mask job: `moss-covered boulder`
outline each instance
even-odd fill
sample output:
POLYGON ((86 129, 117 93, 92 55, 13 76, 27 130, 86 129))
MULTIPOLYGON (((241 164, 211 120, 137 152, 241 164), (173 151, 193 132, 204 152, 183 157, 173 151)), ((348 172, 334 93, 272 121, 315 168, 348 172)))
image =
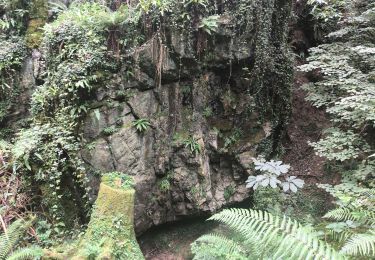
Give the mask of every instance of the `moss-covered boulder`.
POLYGON ((47 21, 48 13, 48 1, 46 0, 33 0, 31 3, 29 12, 30 18, 27 29, 25 37, 27 45, 30 48, 38 48, 41 43, 43 36, 43 27, 47 21))
POLYGON ((136 239, 134 229, 134 191, 130 177, 117 173, 110 173, 103 177, 100 187, 99 194, 94 206, 92 215, 86 231, 82 238, 68 247, 62 247, 58 251, 62 253, 48 252, 46 254, 45 259, 72 259, 76 260, 87 259, 129 259, 136 260, 144 258, 136 239))

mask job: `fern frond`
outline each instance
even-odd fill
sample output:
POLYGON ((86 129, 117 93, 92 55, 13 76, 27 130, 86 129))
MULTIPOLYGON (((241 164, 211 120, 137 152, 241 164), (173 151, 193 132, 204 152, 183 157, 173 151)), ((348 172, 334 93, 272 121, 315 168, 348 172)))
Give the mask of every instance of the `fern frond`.
POLYGON ((328 233, 331 238, 339 243, 342 243, 352 236, 354 234, 352 230, 346 230, 339 232, 337 232, 333 230, 329 230, 328 233))
POLYGON ((261 246, 261 251, 265 252, 265 258, 269 257, 273 259, 345 259, 345 257, 324 242, 318 239, 312 231, 302 226, 297 222, 285 216, 281 218, 272 215, 266 212, 249 209, 227 209, 209 218, 218 221, 227 225, 240 233, 249 241, 257 241, 257 244, 261 246))
POLYGON ((10 255, 7 259, 8 260, 32 260, 39 259, 43 254, 43 252, 41 248, 36 246, 31 246, 33 247, 22 248, 16 251, 10 255))
POLYGON ((229 255, 233 259, 249 259, 246 255, 244 250, 239 243, 236 242, 221 235, 213 234, 208 234, 202 236, 193 243, 191 249, 195 256, 194 259, 228 259, 229 255))
POLYGON ((351 207, 339 207, 341 208, 334 209, 325 214, 323 217, 324 218, 330 219, 338 221, 347 221, 349 220, 354 221, 358 221, 369 224, 374 224, 375 222, 375 212, 364 209, 358 209, 351 207))
POLYGON ((352 211, 353 210, 347 207, 341 207, 332 210, 325 214, 323 217, 324 218, 340 221, 345 221, 350 220, 355 221, 351 213, 352 211))
POLYGON ((375 232, 371 232, 369 233, 361 234, 357 234, 351 237, 341 250, 341 252, 347 254, 357 256, 359 255, 364 256, 375 256, 375 232))
POLYGON ((20 219, 12 223, 9 227, 6 234, 2 234, 0 237, 0 259, 5 259, 14 248, 22 237, 28 228, 32 225, 34 219, 27 221, 20 219))

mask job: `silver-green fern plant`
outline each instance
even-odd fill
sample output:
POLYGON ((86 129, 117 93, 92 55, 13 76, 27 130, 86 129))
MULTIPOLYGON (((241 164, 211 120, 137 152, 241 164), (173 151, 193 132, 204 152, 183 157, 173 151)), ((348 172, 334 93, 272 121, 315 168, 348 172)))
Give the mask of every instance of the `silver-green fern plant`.
POLYGON ((328 259, 332 260, 339 259, 346 259, 345 255, 335 250, 329 244, 317 238, 317 233, 311 228, 303 226, 297 222, 285 216, 282 218, 260 210, 244 209, 226 209, 210 218, 210 220, 216 220, 227 226, 243 237, 240 241, 236 241, 229 238, 217 235, 205 235, 201 237, 192 244, 192 251, 195 255, 194 259, 328 259))
MULTIPOLYGON (((328 212, 324 217, 324 218, 337 222, 332 223, 327 226, 330 232, 331 238, 343 245, 341 252, 350 255, 354 256, 375 257, 375 191, 372 189, 367 189, 363 188, 358 192, 351 191, 355 194, 354 198, 349 201, 346 205, 341 202, 341 206, 328 212)), ((346 196, 348 199, 349 195, 346 196)))
POLYGON ((16 249, 17 246, 21 239, 24 235, 26 231, 32 224, 33 220, 26 221, 19 219, 10 225, 8 229, 4 233, 0 234, 0 260, 28 260, 39 259, 42 254, 42 249, 36 246, 29 247, 16 249))

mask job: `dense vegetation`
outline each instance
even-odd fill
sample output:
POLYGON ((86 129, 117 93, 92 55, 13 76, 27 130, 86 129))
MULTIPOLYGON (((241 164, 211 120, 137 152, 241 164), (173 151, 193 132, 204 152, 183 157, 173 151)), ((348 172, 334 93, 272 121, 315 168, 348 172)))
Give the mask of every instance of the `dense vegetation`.
MULTIPOLYGON (((151 161, 150 168, 166 168, 165 172, 156 174, 157 190, 177 204, 195 195, 198 210, 201 197, 209 197, 207 190, 220 185, 209 170, 227 163, 219 157, 236 158, 243 156, 239 151, 252 142, 250 161, 245 160, 247 165, 233 163, 229 168, 239 168, 244 174, 220 190, 225 202, 218 207, 230 205, 241 186, 252 202, 246 209, 226 209, 208 218, 220 223, 219 232, 203 235, 190 245, 193 259, 370 259, 375 256, 375 6, 374 0, 308 0, 303 3, 317 46, 309 49, 306 57, 300 53, 294 57, 289 45, 292 15, 292 1, 280 0, 232 1, 190 0, 90 1, 0 0, 0 231, 0 259, 143 259, 134 231, 134 206, 146 207, 136 197, 142 195, 149 179, 129 176, 128 171, 116 171, 117 150, 113 147, 108 148, 115 159, 113 171, 100 169, 84 155, 95 149, 96 141, 88 140, 85 130, 91 114, 100 129, 98 134, 107 144, 116 133, 125 140, 123 146, 132 145, 133 140, 120 131, 131 131, 143 145, 139 156, 131 150, 127 151, 136 161, 148 156, 149 136, 157 139, 169 130, 158 128, 159 123, 180 113, 191 121, 185 129, 175 128, 163 142, 180 152, 178 162, 151 161), (282 157, 287 153, 282 144, 288 141, 287 128, 290 120, 293 74, 306 76, 310 81, 302 87, 306 94, 306 103, 324 111, 330 122, 319 140, 308 143, 324 161, 324 176, 338 176, 339 181, 318 180, 311 183, 302 173, 290 174, 291 165, 283 163, 282 157), (202 165, 199 177, 208 189, 193 185, 182 197, 171 188, 176 182, 174 171, 182 171, 184 163, 188 165, 202 165), (307 201, 314 201, 308 187, 318 193, 326 192, 330 199, 323 202, 325 211, 316 213, 315 205, 308 209, 307 201), (192 125, 228 120, 233 123, 229 130, 197 128, 192 125), (124 102, 130 109, 122 119, 110 119, 103 108, 116 110, 124 102), (222 93, 213 91, 219 101, 206 102, 209 83, 228 89, 222 93), (142 93, 151 90, 157 104, 150 104, 137 96, 135 89, 142 93), (149 117, 133 105, 134 100, 147 110, 157 105, 158 112, 149 117), (189 109, 167 106, 164 101, 177 102, 178 97, 189 109), (181 93, 172 93, 173 84, 181 85, 181 93), (224 75, 225 85, 214 77, 215 73, 224 75), (201 131, 217 137, 217 141, 208 140, 201 131), (229 43, 223 47, 218 45, 228 39, 229 43), (170 96, 165 98, 165 85, 170 96), (262 138, 254 137, 262 130, 262 138), (194 80, 189 80, 194 70, 194 80)), ((151 197, 157 205, 167 204, 159 197, 151 197)), ((155 214, 152 209, 142 208, 142 214, 155 214)), ((153 149, 164 153, 163 146, 153 149)))

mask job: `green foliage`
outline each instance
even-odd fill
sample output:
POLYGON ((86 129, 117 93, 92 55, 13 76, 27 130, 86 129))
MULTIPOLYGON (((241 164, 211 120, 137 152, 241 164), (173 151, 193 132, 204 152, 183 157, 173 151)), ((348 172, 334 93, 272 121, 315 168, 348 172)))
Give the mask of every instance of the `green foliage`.
POLYGON ((368 233, 362 234, 357 234, 350 238, 341 251, 344 253, 351 255, 358 256, 367 256, 374 257, 375 255, 375 232, 373 231, 369 231, 368 233))
POLYGON ((206 107, 202 113, 203 116, 207 118, 212 116, 213 114, 212 108, 208 106, 209 107, 206 107))
POLYGON ((119 129, 115 126, 111 126, 104 128, 102 131, 103 134, 107 136, 109 136, 117 132, 118 130, 119 129))
POLYGON ((339 30, 328 34, 328 42, 310 50, 309 63, 301 66, 301 71, 319 73, 322 79, 304 87, 308 92, 308 100, 318 107, 324 107, 330 115, 332 123, 335 127, 326 131, 324 138, 315 143, 311 143, 318 155, 323 156, 335 163, 336 169, 342 172, 342 183, 336 186, 326 185, 319 185, 335 197, 338 207, 327 213, 324 217, 332 222, 326 225, 328 237, 343 247, 341 251, 348 254, 358 256, 374 256, 374 236, 373 232, 375 219, 373 213, 375 209, 374 192, 374 178, 375 163, 371 156, 374 144, 369 136, 375 124, 375 82, 373 78, 375 71, 374 48, 374 37, 375 7, 373 1, 341 1, 329 1, 320 6, 337 14, 336 20, 340 19, 344 11, 345 21, 339 30))
POLYGON ((19 0, 0 0, 0 11, 3 15, 0 18, 0 33, 4 32, 7 33, 19 33, 24 27, 24 19, 28 13, 28 7, 25 1, 19 0))
MULTIPOLYGON (((230 256, 230 252, 234 252, 242 257, 238 259, 337 259, 345 259, 345 256, 335 250, 323 241, 319 240, 316 233, 310 228, 305 227, 285 216, 281 218, 262 211, 241 209, 228 209, 216 214, 209 219, 216 220, 232 229, 237 233, 242 235, 243 239, 239 246, 230 240, 220 239, 222 255, 230 256)), ((193 243, 192 248, 196 255, 197 260, 199 255, 213 251, 201 252, 209 246, 216 247, 215 243, 217 242, 216 237, 207 236, 193 243)), ((214 259, 212 255, 208 255, 207 259, 214 259)), ((232 259, 228 256, 226 259, 232 259)))
POLYGON ((84 249, 83 255, 89 260, 96 260, 100 253, 101 253, 103 244, 104 244, 105 238, 102 238, 99 243, 95 243, 87 244, 85 248, 84 249))
POLYGON ((169 178, 164 178, 159 182, 158 186, 159 184, 159 188, 162 192, 166 192, 170 190, 171 186, 169 178))
POLYGON ((201 152, 201 148, 200 144, 199 144, 197 139, 196 139, 192 136, 189 137, 189 138, 183 141, 183 144, 186 146, 184 147, 189 149, 191 153, 196 155, 200 153, 201 152))
MULTIPOLYGON (((372 25, 375 19, 371 13, 375 12, 374 7, 369 3, 362 5, 363 9, 353 9, 352 13, 348 14, 350 18, 343 28, 338 31, 329 34, 330 43, 321 45, 315 48, 310 49, 309 63, 300 67, 302 71, 319 71, 323 80, 304 86, 308 93, 307 99, 318 107, 325 107, 337 128, 333 129, 325 138, 314 145, 318 153, 330 159, 341 161, 358 158, 360 155, 365 156, 369 154, 369 148, 364 139, 366 132, 362 130, 375 125, 375 98, 375 84, 372 80, 372 76, 375 72, 374 47, 370 31, 374 29, 372 25)), ((353 5, 357 4, 357 0, 353 5)))
POLYGON ((225 188, 224 191, 224 199, 227 201, 232 197, 235 192, 235 188, 233 186, 229 186, 225 188))
POLYGON ((146 131, 151 125, 151 124, 148 119, 140 118, 142 119, 138 119, 134 121, 133 120, 132 126, 135 127, 137 131, 141 133, 146 131))
POLYGON ((242 260, 249 259, 246 254, 246 250, 243 249, 241 244, 226 237, 221 235, 213 234, 208 234, 200 237, 192 244, 191 249, 194 255, 194 259, 231 259, 242 260))
POLYGON ((17 165, 21 166, 20 171, 30 177, 32 181, 43 194, 43 201, 46 205, 57 226, 61 227, 67 224, 71 225, 75 222, 74 211, 78 210, 87 209, 86 184, 85 170, 79 154, 81 147, 78 125, 88 110, 88 103, 93 90, 101 83, 105 76, 103 72, 108 73, 116 67, 116 61, 113 57, 113 53, 107 50, 107 29, 118 22, 112 17, 117 15, 104 6, 93 3, 74 4, 68 9, 61 13, 57 19, 46 26, 42 46, 46 59, 46 72, 43 85, 39 86, 33 93, 31 101, 32 123, 30 129, 23 130, 19 133, 15 143, 14 152, 17 165))
MULTIPOLYGON (((70 214, 63 209, 62 200, 72 200, 72 195, 74 194, 73 187, 67 188, 63 186, 63 180, 67 178, 75 179, 78 185, 84 185, 85 181, 85 171, 81 160, 78 154, 80 148, 80 144, 77 140, 74 133, 74 125, 66 115, 57 114, 56 121, 42 124, 40 123, 34 123, 30 129, 22 130, 18 135, 17 141, 13 148, 13 155, 16 163, 23 167, 23 173, 32 173, 33 180, 40 184, 45 192, 46 185, 53 191, 49 192, 50 197, 47 203, 50 207, 49 209, 51 214, 56 221, 61 222, 70 214), (66 122, 66 124, 60 124, 61 122, 66 122)), ((45 200, 48 196, 45 194, 45 200)))
POLYGON ((16 73, 20 68, 23 61, 26 55, 26 50, 24 42, 21 37, 13 36, 7 39, 0 35, 0 101, 0 123, 7 115, 8 109, 12 104, 18 96, 17 84, 17 80, 15 78, 16 73))
POLYGON ((49 221, 39 218, 38 219, 34 226, 35 226, 35 228, 36 234, 39 240, 39 244, 44 247, 48 247, 52 246, 54 241, 53 238, 53 227, 49 221))
POLYGON ((7 72, 8 74, 13 69, 20 66, 24 59, 26 55, 26 49, 23 40, 19 37, 14 36, 7 39, 6 39, 2 37, 0 39, 1 43, 0 50, 0 72, 5 76, 7 72))
POLYGON ((232 146, 238 142, 243 135, 243 131, 241 130, 242 129, 236 128, 231 135, 228 136, 224 138, 224 148, 228 148, 228 147, 232 146))
POLYGON ((326 22, 329 20, 335 20, 336 23, 338 19, 342 17, 341 9, 342 10, 343 10, 348 2, 345 0, 326 0, 328 1, 322 0, 308 0, 307 4, 308 4, 314 7, 313 8, 311 12, 317 19, 321 19, 322 21, 326 22))
POLYGON ((121 188, 127 190, 127 189, 131 189, 135 187, 134 179, 130 176, 121 172, 108 172, 110 173, 106 173, 102 174, 102 181, 111 186, 115 188, 121 188))
POLYGON ((310 143, 311 146, 313 146, 317 154, 330 160, 334 160, 343 162, 344 161, 357 158, 364 154, 369 152, 370 148, 363 138, 359 135, 350 130, 345 132, 339 130, 341 129, 333 128, 335 129, 329 129, 325 131, 326 137, 319 141, 314 143, 310 143))
POLYGON ((40 259, 40 258, 43 254, 43 252, 41 248, 37 246, 29 246, 31 247, 21 248, 12 253, 6 260, 31 260, 40 259))
POLYGON ((167 172, 166 176, 165 176, 160 180, 158 182, 158 186, 160 190, 160 191, 164 192, 168 192, 171 188, 171 181, 173 178, 173 172, 167 172))
POLYGON ((375 190, 361 187, 345 179, 343 183, 334 187, 327 185, 319 185, 325 189, 338 199, 337 203, 339 207, 328 212, 328 213, 323 217, 332 221, 336 221, 326 226, 332 239, 336 241, 343 246, 341 250, 343 252, 351 255, 374 256, 375 252, 375 236, 373 232, 375 225, 375 190))
POLYGON ((207 17, 203 18, 199 25, 199 29, 200 28, 207 33, 211 35, 212 33, 217 31, 218 27, 218 20, 220 16, 216 15, 214 15, 207 17))
POLYGON ((6 233, 0 234, 0 259, 3 260, 7 259, 16 260, 39 259, 42 255, 42 249, 38 247, 34 246, 26 248, 22 248, 15 250, 19 242, 24 236, 27 230, 32 224, 34 220, 30 220, 26 221, 19 219, 12 223, 7 229, 6 233))

